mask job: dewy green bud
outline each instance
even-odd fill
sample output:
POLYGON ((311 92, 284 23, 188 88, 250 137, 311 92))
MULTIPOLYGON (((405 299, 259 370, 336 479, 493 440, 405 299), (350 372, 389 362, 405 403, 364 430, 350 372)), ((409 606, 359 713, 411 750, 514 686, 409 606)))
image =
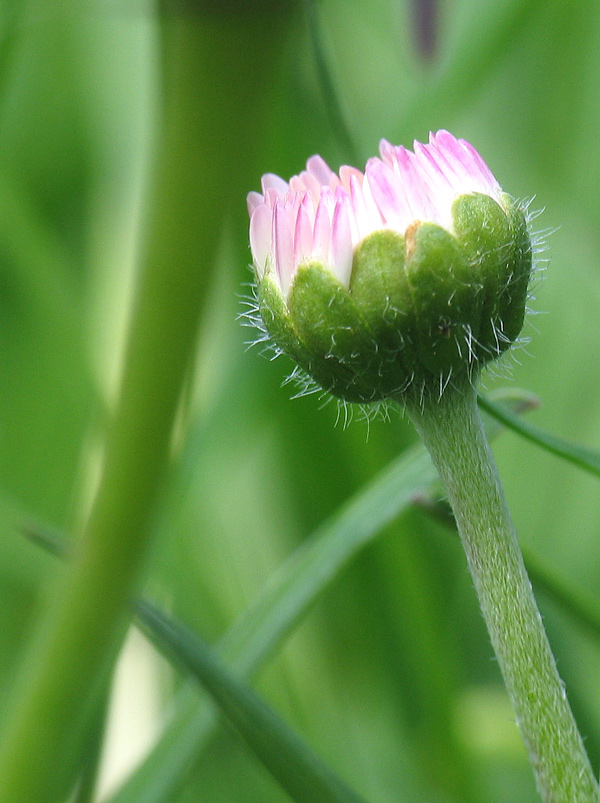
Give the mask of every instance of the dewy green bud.
POLYGON ((279 349, 291 356, 322 388, 345 400, 364 403, 411 394, 439 393, 450 380, 475 376, 480 367, 509 348, 521 332, 532 264, 532 250, 523 207, 503 192, 481 157, 468 143, 440 130, 425 146, 416 142, 414 152, 381 141, 381 157, 369 160, 364 173, 344 166, 336 176, 319 156, 309 158, 306 171, 286 182, 270 173, 262 177, 263 194, 249 193, 250 239, 258 290, 258 305, 264 327, 279 349))

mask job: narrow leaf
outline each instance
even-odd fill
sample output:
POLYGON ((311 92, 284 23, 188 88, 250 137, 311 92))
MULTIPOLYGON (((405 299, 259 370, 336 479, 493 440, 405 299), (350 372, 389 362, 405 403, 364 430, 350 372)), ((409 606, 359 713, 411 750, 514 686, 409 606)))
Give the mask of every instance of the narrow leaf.
POLYGON ((300 803, 359 803, 364 800, 353 792, 329 769, 306 743, 250 688, 233 675, 210 647, 190 631, 149 604, 142 601, 136 605, 136 613, 144 629, 163 653, 183 666, 206 688, 226 717, 241 735, 258 758, 292 798, 300 803))
MULTIPOLYGON (((404 453, 347 503, 294 552, 278 571, 273 574, 257 599, 227 632, 218 645, 219 651, 240 677, 250 677, 276 650, 322 592, 348 563, 381 529, 392 521, 411 504, 413 494, 436 479, 436 473, 424 448, 419 445, 404 453)), ((190 686, 182 690, 174 702, 172 719, 163 736, 139 768, 111 799, 109 803, 168 803, 184 781, 186 770, 194 759, 216 721, 214 708, 190 686)))
POLYGON ((590 449, 569 442, 546 432, 527 421, 522 420, 495 403, 479 394, 478 399, 479 407, 504 425, 541 447, 554 454, 595 475, 600 477, 600 453, 590 449))

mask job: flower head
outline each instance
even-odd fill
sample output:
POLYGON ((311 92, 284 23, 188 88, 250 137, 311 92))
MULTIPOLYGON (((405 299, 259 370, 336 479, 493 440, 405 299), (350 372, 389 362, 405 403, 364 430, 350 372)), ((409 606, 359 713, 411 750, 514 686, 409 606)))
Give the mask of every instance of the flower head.
POLYGON ((250 241, 263 320, 273 339, 322 385, 335 394, 352 400, 367 401, 401 393, 412 385, 422 387, 464 370, 468 372, 503 351, 520 332, 531 265, 531 249, 522 210, 502 189, 477 151, 467 142, 440 130, 424 145, 415 141, 413 152, 381 140, 379 158, 369 159, 364 172, 344 165, 336 175, 319 155, 308 159, 306 170, 287 182, 270 173, 262 177, 262 193, 249 193, 250 241))

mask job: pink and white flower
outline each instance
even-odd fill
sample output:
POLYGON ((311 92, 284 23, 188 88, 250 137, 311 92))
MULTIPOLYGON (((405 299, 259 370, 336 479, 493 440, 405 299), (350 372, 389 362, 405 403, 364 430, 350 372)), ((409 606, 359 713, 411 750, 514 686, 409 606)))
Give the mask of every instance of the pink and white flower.
POLYGON ((307 162, 307 169, 287 182, 272 173, 262 176, 262 193, 250 192, 247 199, 250 221, 250 244, 258 281, 267 273, 273 274, 285 298, 298 268, 303 263, 317 262, 326 266, 345 287, 349 287, 354 249, 368 234, 387 228, 402 234, 416 221, 436 223, 453 233, 452 204, 458 196, 474 193, 485 193, 502 205, 502 189, 477 151, 465 140, 456 138, 447 131, 441 130, 430 136, 428 144, 414 143, 414 152, 382 140, 380 144, 380 156, 368 160, 364 174, 353 167, 342 166, 338 174, 334 173, 320 156, 312 156, 307 162))

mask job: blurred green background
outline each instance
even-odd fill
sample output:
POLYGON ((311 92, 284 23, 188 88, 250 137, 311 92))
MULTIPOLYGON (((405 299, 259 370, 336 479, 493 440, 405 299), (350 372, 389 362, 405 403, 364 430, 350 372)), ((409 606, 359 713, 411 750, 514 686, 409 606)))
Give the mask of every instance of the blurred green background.
MULTIPOLYGON (((19 525, 30 520, 69 532, 85 511, 92 495, 104 423, 114 403, 144 197, 160 106, 159 14, 152 4, 136 0, 43 3, 11 0, 0 5, 0 684, 5 698, 54 564, 19 535, 19 525)), ((450 0, 429 5, 436 39, 431 54, 418 41, 420 2, 320 0, 316 6, 323 50, 360 163, 376 153, 379 137, 407 145, 442 126, 473 143, 507 191, 545 210, 533 227, 550 231, 532 309, 524 333, 532 343, 483 378, 485 389, 512 384, 537 393, 544 403, 531 420, 564 437, 600 448, 600 193, 600 97, 600 3, 559 0, 450 0)), ((258 689, 339 774, 370 801, 525 803, 538 799, 457 540, 418 511, 412 511, 379 536, 331 586, 257 680, 258 689)), ((283 357, 272 363, 244 344, 254 336, 237 321, 250 273, 245 198, 234 198, 214 275, 191 395, 191 434, 182 433, 168 496, 161 509, 146 581, 147 593, 209 640, 215 640, 259 592, 268 576, 321 521, 416 438, 398 410, 387 421, 356 420, 345 428, 335 405, 313 396, 290 401, 291 386, 281 386, 292 365, 283 357)), ((520 537, 573 582, 596 594, 600 572, 600 488, 595 480, 507 432, 493 444, 520 537)), ((352 157, 331 124, 303 9, 299 5, 273 100, 253 190, 265 171, 290 177, 317 151, 335 168, 352 157)), ((159 732, 180 679, 137 638, 125 649, 109 732, 101 794, 113 792, 131 767, 159 732)), ((174 801, 282 801, 288 799, 230 730, 222 727, 199 757, 174 801)), ((594 766, 600 766, 600 647, 541 594, 540 607, 594 766)))

